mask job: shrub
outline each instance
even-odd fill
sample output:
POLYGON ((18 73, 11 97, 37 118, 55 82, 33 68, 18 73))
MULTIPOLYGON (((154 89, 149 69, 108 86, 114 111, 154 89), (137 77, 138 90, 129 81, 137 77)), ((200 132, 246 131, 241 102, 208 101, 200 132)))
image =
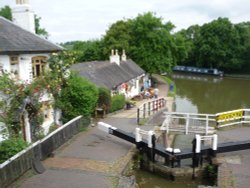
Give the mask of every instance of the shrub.
POLYGON ((109 112, 113 112, 124 108, 125 104, 125 96, 123 95, 116 95, 112 97, 111 100, 111 106, 109 112))
POLYGON ((63 120, 64 123, 80 115, 84 115, 87 116, 91 114, 94 110, 95 109, 98 98, 98 91, 95 85, 83 78, 76 74, 72 73, 67 81, 67 85, 66 86, 62 88, 61 95, 56 99, 57 107, 61 109, 62 110, 63 120))
POLYGON ((111 105, 111 97, 110 90, 106 88, 102 88, 102 87, 98 89, 99 96, 98 97, 98 104, 96 104, 100 107, 104 107, 103 106, 106 108, 107 111, 110 107, 111 105))
POLYGON ((12 139, 5 140, 0 143, 0 154, 1 152, 0 159, 0 164, 4 162, 8 159, 10 158, 19 152, 27 147, 28 145, 23 139, 19 138, 10 138, 12 139))

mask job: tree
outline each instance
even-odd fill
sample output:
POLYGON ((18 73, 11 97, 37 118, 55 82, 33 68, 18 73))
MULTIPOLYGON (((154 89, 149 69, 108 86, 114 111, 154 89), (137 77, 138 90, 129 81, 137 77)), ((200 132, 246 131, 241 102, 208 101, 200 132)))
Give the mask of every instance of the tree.
POLYGON ((89 41, 78 41, 74 43, 73 42, 72 51, 75 52, 77 54, 76 59, 77 62, 92 61, 98 60, 102 60, 104 59, 103 54, 103 41, 101 40, 93 40, 89 41))
POLYGON ((12 20, 11 8, 8 6, 4 6, 4 7, 0 9, 0 16, 4 17, 9 20, 12 20))
POLYGON ((177 48, 175 44, 175 40, 171 34, 171 32, 174 26, 171 22, 163 23, 161 18, 156 17, 153 13, 149 12, 141 15, 139 14, 135 19, 131 19, 119 21, 111 25, 111 26, 104 37, 104 41, 105 47, 104 52, 107 56, 109 54, 111 49, 126 49, 127 55, 142 67, 146 71, 150 73, 168 72, 176 64, 177 56, 177 48))
POLYGON ((131 24, 130 26, 131 21, 129 20, 120 20, 110 26, 109 30, 106 33, 103 40, 105 48, 103 49, 106 56, 107 57, 109 56, 112 49, 117 49, 120 51, 124 49, 126 49, 126 53, 130 53, 131 49, 131 43, 132 39, 130 38, 132 37, 131 24))
POLYGON ((194 42, 195 49, 195 53, 196 65, 203 67, 216 68, 227 70, 239 70, 243 63, 240 57, 241 51, 241 47, 239 34, 232 23, 226 18, 218 18, 218 19, 204 25, 200 27, 199 34, 194 42))
POLYGON ((250 55, 250 22, 243 22, 235 25, 235 29, 238 31, 240 38, 240 46, 238 46, 242 49, 240 49, 241 53, 241 59, 243 63, 244 70, 241 71, 244 72, 249 72, 250 70, 250 61, 249 63, 250 55))
POLYGON ((196 58, 197 60, 196 49, 195 45, 197 42, 198 37, 199 39, 200 31, 200 26, 198 25, 193 25, 188 28, 189 29, 184 29, 176 33, 175 35, 180 35, 183 37, 184 43, 185 53, 185 57, 181 59, 178 60, 178 64, 190 66, 198 66, 199 68, 199 63, 198 65, 196 58))
POLYGON ((49 36, 48 32, 44 29, 46 28, 41 28, 40 21, 41 21, 41 17, 38 17, 36 14, 35 16, 35 33, 46 38, 50 37, 49 36))

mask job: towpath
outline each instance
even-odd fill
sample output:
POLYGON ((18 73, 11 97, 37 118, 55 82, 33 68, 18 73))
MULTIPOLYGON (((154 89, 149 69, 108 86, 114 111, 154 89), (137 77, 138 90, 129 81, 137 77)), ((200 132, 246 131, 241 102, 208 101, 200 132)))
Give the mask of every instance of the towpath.
MULTIPOLYGON (((28 178, 23 178, 14 184, 11 187, 32 188, 80 188, 84 187, 89 188, 94 188, 99 187, 106 188, 117 187, 119 183, 119 180, 123 179, 122 173, 128 163, 131 159, 133 152, 132 144, 101 131, 96 127, 90 127, 87 131, 80 133, 56 151, 54 156, 43 161, 43 165, 46 167, 46 171, 42 174, 34 175, 28 178)), ((115 114, 110 115, 106 118, 100 120, 123 130, 131 132, 137 127, 136 120, 136 107, 132 108, 133 109, 121 111, 115 114)), ((167 94, 167 87, 166 83, 160 81, 158 85, 159 91, 159 97, 165 97, 167 94)), ((142 129, 151 129, 153 126, 143 126, 142 129)), ((140 106, 145 100, 137 102, 136 106, 140 106)))

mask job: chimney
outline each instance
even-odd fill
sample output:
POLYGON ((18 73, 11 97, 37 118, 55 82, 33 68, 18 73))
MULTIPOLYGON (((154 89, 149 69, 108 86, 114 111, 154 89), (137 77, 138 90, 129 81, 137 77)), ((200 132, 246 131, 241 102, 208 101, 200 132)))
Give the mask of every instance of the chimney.
POLYGON ((115 64, 120 65, 120 57, 118 53, 118 51, 116 48, 115 53, 114 55, 114 50, 113 49, 111 50, 110 61, 112 63, 117 63, 115 64))
POLYGON ((123 48, 121 59, 121 61, 125 61, 126 62, 127 61, 127 57, 124 49, 123 48))
POLYGON ((19 26, 33 33, 35 33, 35 17, 34 13, 29 4, 29 0, 16 0, 16 5, 12 8, 12 12, 13 22, 14 23, 19 26))

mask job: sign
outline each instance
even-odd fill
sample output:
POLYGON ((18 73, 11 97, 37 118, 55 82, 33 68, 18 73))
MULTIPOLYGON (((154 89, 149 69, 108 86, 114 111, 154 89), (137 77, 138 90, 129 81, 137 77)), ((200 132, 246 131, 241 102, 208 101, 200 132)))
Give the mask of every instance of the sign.
POLYGON ((238 111, 233 111, 224 113, 217 116, 216 118, 217 122, 228 121, 238 119, 243 118, 244 112, 243 110, 236 110, 238 111))

